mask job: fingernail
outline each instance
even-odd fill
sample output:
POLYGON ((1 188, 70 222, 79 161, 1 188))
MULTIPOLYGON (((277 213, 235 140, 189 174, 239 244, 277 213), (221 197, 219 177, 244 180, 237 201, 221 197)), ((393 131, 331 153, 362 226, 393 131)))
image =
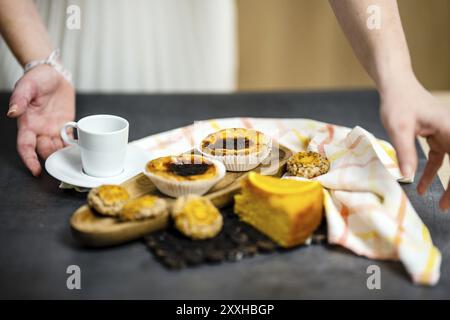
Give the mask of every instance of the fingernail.
POLYGON ((15 104, 11 106, 10 106, 8 111, 7 114, 8 117, 12 116, 16 113, 17 109, 17 105, 15 104))
POLYGON ((412 179, 414 174, 413 171, 412 167, 410 165, 406 165, 402 167, 402 172, 404 179, 408 179, 408 180, 412 179))
POLYGON ((31 172, 34 177, 39 177, 41 172, 39 169, 34 169, 36 170, 32 170, 31 172))

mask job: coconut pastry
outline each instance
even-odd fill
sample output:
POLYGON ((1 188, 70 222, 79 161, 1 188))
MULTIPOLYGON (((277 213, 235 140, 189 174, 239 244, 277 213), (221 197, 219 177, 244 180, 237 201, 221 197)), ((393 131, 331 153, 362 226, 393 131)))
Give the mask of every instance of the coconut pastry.
POLYGON ((195 195, 189 195, 178 198, 173 207, 172 214, 175 226, 179 231, 188 237, 198 240, 212 238, 218 234, 222 228, 223 224, 223 218, 219 211, 209 199, 195 195))
POLYGON ((226 171, 224 165, 220 162, 216 160, 207 158, 200 155, 186 154, 178 156, 168 156, 155 159, 148 162, 144 172, 161 192, 167 195, 174 197, 190 194, 202 195, 205 193, 220 180, 224 177, 226 171))
POLYGON ((123 206, 130 198, 129 194, 126 189, 121 186, 117 185, 102 185, 98 187, 91 189, 88 195, 87 200, 90 207, 94 209, 99 213, 104 215, 113 216, 117 216, 120 212, 123 206))
POLYGON ((119 218, 124 221, 130 221, 146 219, 151 218, 155 218, 164 215, 168 215, 168 208, 167 204, 165 200, 159 197, 151 195, 146 195, 141 197, 130 200, 124 204, 122 209, 119 214, 119 218))
POLYGON ((308 151, 310 152, 299 152, 293 155, 288 159, 287 164, 287 169, 288 173, 292 175, 309 179, 319 176, 328 172, 330 164, 327 158, 316 152, 308 151))
POLYGON ((272 142, 270 137, 259 131, 242 128, 230 128, 221 130, 209 135, 203 139, 198 150, 204 155, 222 161, 228 171, 248 171, 258 166, 270 153, 272 142))

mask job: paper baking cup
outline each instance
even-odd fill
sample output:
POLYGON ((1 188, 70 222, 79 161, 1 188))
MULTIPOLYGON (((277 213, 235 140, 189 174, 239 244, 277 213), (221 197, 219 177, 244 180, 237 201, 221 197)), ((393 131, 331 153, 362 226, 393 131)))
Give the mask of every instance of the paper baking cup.
POLYGON ((216 177, 212 179, 199 180, 193 181, 179 181, 162 177, 153 173, 144 170, 144 174, 152 181, 159 191, 167 195, 175 198, 181 196, 191 194, 199 195, 203 195, 225 176, 226 170, 224 165, 219 161, 212 159, 207 159, 216 167, 217 173, 216 177))
POLYGON ((197 148, 200 153, 204 156, 210 159, 217 160, 224 164, 227 171, 234 171, 239 172, 244 171, 248 171, 253 169, 260 165, 262 161, 268 157, 271 151, 271 140, 269 140, 269 143, 265 146, 265 150, 258 154, 240 155, 227 155, 223 156, 213 155, 202 151, 201 148, 197 148))

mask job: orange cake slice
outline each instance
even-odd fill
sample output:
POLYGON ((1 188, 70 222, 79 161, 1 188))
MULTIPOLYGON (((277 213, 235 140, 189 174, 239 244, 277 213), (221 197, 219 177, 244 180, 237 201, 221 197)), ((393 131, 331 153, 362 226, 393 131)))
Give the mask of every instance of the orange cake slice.
POLYGON ((241 193, 235 196, 235 205, 234 210, 239 216, 241 220, 251 225, 269 237, 283 247, 290 247, 304 243, 321 223, 323 211, 323 189, 319 182, 311 181, 301 181, 285 179, 280 179, 261 175, 254 172, 250 172, 247 179, 243 180, 241 193))

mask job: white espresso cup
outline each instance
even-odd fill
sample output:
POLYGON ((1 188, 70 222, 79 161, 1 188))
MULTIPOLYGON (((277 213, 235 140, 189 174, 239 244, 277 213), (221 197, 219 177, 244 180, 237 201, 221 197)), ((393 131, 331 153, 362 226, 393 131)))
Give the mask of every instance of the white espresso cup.
POLYGON ((127 145, 128 143, 129 124, 127 120, 118 116, 101 114, 84 117, 77 122, 68 122, 61 128, 60 133, 62 139, 69 145, 76 145, 80 148, 83 171, 90 176, 99 177, 109 177, 117 175, 123 171, 127 145), (73 128, 77 130, 77 139, 71 138, 67 133, 67 128, 73 128))

